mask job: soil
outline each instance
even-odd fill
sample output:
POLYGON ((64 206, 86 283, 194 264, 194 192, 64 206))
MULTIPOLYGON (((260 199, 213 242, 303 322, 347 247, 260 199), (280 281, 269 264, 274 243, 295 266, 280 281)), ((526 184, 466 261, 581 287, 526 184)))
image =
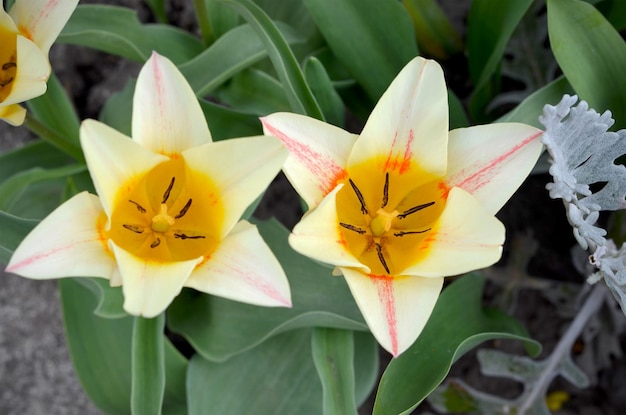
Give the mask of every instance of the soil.
MULTIPOLYGON (((485 294, 485 304, 504 308, 523 323, 531 336, 543 344, 541 359, 549 355, 575 314, 565 312, 575 302, 575 295, 559 297, 561 301, 553 300, 565 287, 575 294, 583 287, 585 277, 573 264, 571 251, 576 245, 561 202, 549 199, 545 186, 551 179, 545 174, 536 174, 529 177, 498 215, 507 228, 507 239, 502 260, 491 274, 485 294), (522 262, 515 279, 507 267, 522 262), (536 281, 549 282, 540 289, 532 288, 536 281)), ((68 357, 62 337, 58 301, 53 285, 29 280, 27 288, 3 291, 0 305, 3 321, 0 327, 0 357, 5 349, 11 358, 0 361, 0 413, 95 414, 100 413, 86 399, 68 368, 68 357), (36 301, 47 306, 17 329, 17 337, 10 341, 12 326, 6 322, 23 318, 28 314, 15 299, 29 295, 32 289, 41 291, 43 296, 36 301), (17 354, 15 350, 41 336, 40 326, 46 318, 53 319, 53 330, 46 344, 34 345, 61 352, 41 356, 17 354), (42 392, 46 387, 69 394, 68 399, 52 406, 45 403, 54 393, 42 392), (63 368, 53 376, 34 369, 48 366, 50 361, 63 368), (17 404, 25 398, 36 401, 33 405, 17 404), (23 379, 17 387, 14 378, 23 379), (67 379, 70 385, 65 388, 62 383, 67 379), (48 317, 47 310, 55 310, 48 317), (27 385, 38 385, 36 390, 27 385), (15 315, 10 318, 7 309, 15 315)), ((51 56, 52 66, 67 90, 74 98, 81 118, 95 118, 105 100, 125 85, 128 76, 136 76, 140 65, 95 51, 73 46, 54 45, 51 56)), ((551 390, 565 390, 571 397, 556 414, 615 415, 626 413, 626 362, 621 355, 626 339, 619 327, 614 334, 617 344, 612 353, 598 354, 598 346, 581 339, 573 352, 574 360, 580 363, 593 381, 589 388, 577 389, 561 378, 554 381, 551 390)), ((290 229, 302 214, 297 195, 281 174, 274 182, 264 197, 256 213, 259 218, 275 216, 290 229)), ((502 397, 513 398, 522 392, 521 385, 515 382, 481 375, 474 351, 454 365, 450 376, 460 378, 475 388, 502 397)), ((190 1, 172 0, 169 4, 170 18, 188 30, 195 30, 190 1)), ((1 128, 0 152, 26 141, 31 137, 23 129, 1 128)), ((114 3, 134 8, 142 21, 151 21, 152 15, 143 2, 137 0, 82 1, 81 3, 114 3)), ((466 7, 460 9, 457 1, 442 2, 462 34, 466 7)), ((524 354, 520 344, 495 340, 482 346, 524 354)), ((437 412, 425 403, 413 413, 437 412)), ((372 400, 362 406, 360 414, 371 413, 372 400)), ((21 284, 22 280, 8 275, 12 284, 21 284)), ((381 352, 383 366, 389 358, 385 352, 381 352)), ((608 311, 604 309, 601 318, 608 322, 608 311)), ((461 80, 456 81, 462 90, 467 85, 461 80)))

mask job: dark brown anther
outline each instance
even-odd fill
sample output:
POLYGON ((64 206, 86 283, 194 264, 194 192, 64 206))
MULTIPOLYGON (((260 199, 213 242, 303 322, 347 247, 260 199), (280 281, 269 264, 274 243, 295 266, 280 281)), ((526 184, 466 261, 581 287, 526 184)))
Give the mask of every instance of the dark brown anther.
POLYGON ((396 216, 400 219, 404 219, 407 216, 429 207, 435 204, 435 202, 429 202, 427 203, 415 206, 396 216))
POLYGON ((385 182, 383 190, 383 198, 381 208, 384 208, 388 203, 389 194, 388 196, 389 187, 389 174, 387 171, 385 177, 385 182))
POLYGON ((376 244, 376 248, 378 256, 379 259, 384 268, 388 275, 389 273, 390 275, 390 271, 385 260, 382 250, 382 248, 381 244, 377 243, 376 244))
POLYGON ((349 182, 357 197, 361 205, 361 212, 364 214, 368 214, 368 211, 365 204, 364 198, 362 194, 356 185, 352 180, 353 179, 349 179, 349 182))
POLYGON ((186 214, 192 203, 192 199, 189 199, 187 203, 185 205, 180 211, 176 217, 175 215, 175 219, 179 219, 183 217, 186 214))
POLYGON ((153 248, 155 248, 159 246, 161 242, 160 239, 161 238, 157 238, 151 243, 150 247, 153 248))
POLYGON ((204 236, 189 236, 183 233, 179 234, 174 234, 174 237, 180 239, 184 240, 187 239, 202 239, 206 237, 204 236))
POLYGON ((166 203, 169 198, 171 190, 172 190, 175 181, 175 177, 172 177, 172 178, 165 192, 164 193, 163 198, 161 203, 163 204, 166 203))
POLYGON ((11 68, 13 68, 17 66, 16 62, 7 62, 2 65, 2 70, 7 70, 11 68))
POLYGON ((10 79, 2 81, 0 81, 0 87, 4 87, 4 86, 8 85, 13 82, 14 78, 15 77, 11 77, 10 79))
POLYGON ((342 223, 340 221, 339 225, 342 226, 342 227, 355 232, 359 234, 364 234, 367 232, 363 229, 350 224, 342 223))
POLYGON ((135 205, 137 209, 140 213, 146 213, 146 209, 144 208, 138 203, 131 200, 129 200, 129 202, 135 205))
POLYGON ((141 234, 144 230, 144 228, 140 226, 134 225, 123 224, 122 226, 126 229, 127 229, 135 233, 141 234))
POLYGON ((420 234, 425 233, 431 230, 431 228, 426 229, 421 231, 399 231, 394 233, 394 236, 400 237, 405 235, 416 234, 420 234))

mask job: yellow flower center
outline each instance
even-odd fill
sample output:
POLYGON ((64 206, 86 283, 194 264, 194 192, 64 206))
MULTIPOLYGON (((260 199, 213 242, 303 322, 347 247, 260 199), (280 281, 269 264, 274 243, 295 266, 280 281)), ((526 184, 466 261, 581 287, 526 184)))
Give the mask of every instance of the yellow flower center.
POLYGON ((409 266, 427 254, 429 237, 434 231, 438 219, 445 206, 446 190, 439 180, 434 180, 416 187, 412 185, 413 180, 409 180, 396 170, 377 175, 372 173, 372 164, 366 163, 350 170, 347 182, 337 195, 337 206, 338 224, 343 237, 343 241, 352 254, 371 269, 371 274, 398 276, 409 266))
POLYGON ((140 258, 166 262, 187 260, 210 255, 219 242, 223 220, 223 206, 218 196, 217 189, 210 179, 201 173, 190 170, 183 159, 178 158, 161 163, 141 177, 134 179, 123 185, 117 197, 116 204, 111 216, 110 227, 106 237, 110 238, 120 247, 140 258))
POLYGON ((17 37, 16 33, 10 31, 0 26, 0 43, 2 46, 0 50, 0 103, 4 101, 10 95, 16 75, 17 66, 16 61, 17 52, 16 48, 17 44, 17 37))

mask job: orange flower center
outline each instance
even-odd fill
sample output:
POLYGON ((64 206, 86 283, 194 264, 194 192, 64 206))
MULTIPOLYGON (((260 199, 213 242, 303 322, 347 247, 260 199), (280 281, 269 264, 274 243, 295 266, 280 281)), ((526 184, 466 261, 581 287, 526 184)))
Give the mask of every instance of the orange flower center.
POLYGON ((16 76, 17 68, 16 60, 17 52, 17 35, 14 33, 0 26, 0 43, 3 47, 0 50, 0 103, 5 101, 12 91, 12 87, 16 76))
POLYGON ((111 222, 107 237, 112 239, 118 246, 141 258, 167 262, 174 261, 182 261, 209 255, 213 252, 219 241, 223 216, 223 207, 217 196, 217 189, 209 178, 200 173, 190 171, 182 159, 172 159, 158 165, 143 176, 124 185, 117 198, 116 206, 111 216, 111 222))
POLYGON ((372 274, 398 276, 410 265, 416 262, 428 252, 428 236, 433 233, 438 219, 445 206, 445 193, 439 181, 433 181, 413 187, 410 180, 393 171, 374 176, 371 172, 373 167, 364 165, 351 169, 347 182, 337 195, 337 206, 338 224, 347 247, 359 261, 370 268, 372 274))

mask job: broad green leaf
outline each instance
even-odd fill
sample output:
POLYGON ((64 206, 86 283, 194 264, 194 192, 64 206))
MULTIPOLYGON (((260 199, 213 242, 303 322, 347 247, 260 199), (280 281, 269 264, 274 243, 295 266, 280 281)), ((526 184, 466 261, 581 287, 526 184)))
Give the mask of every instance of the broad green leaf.
POLYGON ((343 278, 332 276, 330 268, 318 264, 294 252, 289 246, 287 241, 288 231, 274 220, 258 223, 260 233, 280 262, 289 280, 292 293, 293 308, 270 308, 253 306, 199 293, 191 290, 184 290, 174 301, 168 310, 168 326, 171 330, 184 336, 206 360, 221 361, 256 346, 274 335, 291 329, 303 327, 327 327, 354 330, 368 330, 343 278))
POLYGON ((22 194, 27 191, 28 187, 36 183, 49 180, 62 178, 85 171, 87 166, 81 164, 72 164, 74 165, 65 166, 52 169, 45 169, 37 167, 22 171, 10 177, 0 184, 0 210, 11 211, 15 203, 22 194))
POLYGON ((209 45, 222 37, 226 33, 237 26, 239 23, 239 16, 236 12, 219 0, 195 0, 194 4, 199 25, 205 44, 209 45))
POLYGON ((41 96, 28 101, 27 104, 30 115, 34 117, 49 128, 57 132, 70 145, 76 148, 80 148, 79 137, 79 118, 65 89, 53 72, 47 83, 47 90, 45 94, 41 96))
POLYGON ((620 35, 602 15, 590 4, 577 0, 548 0, 548 20, 549 36, 552 50, 565 76, 579 97, 600 113, 610 109, 615 120, 615 129, 626 127, 626 79, 623 75, 622 68, 626 67, 626 44, 620 35))
POLYGON ((290 107, 285 94, 283 87, 277 80, 266 73, 255 69, 248 69, 236 75, 228 85, 219 89, 216 94, 217 98, 229 106, 248 113, 259 115, 266 115, 270 113, 284 111, 289 111, 290 107))
MULTIPOLYGON (((92 313, 98 301, 88 289, 71 278, 58 280, 69 348, 76 372, 83 387, 93 402, 105 412, 118 415, 131 413, 131 344, 133 325, 133 318, 107 319, 98 317, 92 313)), ((186 400, 184 386, 187 362, 167 339, 164 346, 166 381, 163 414, 181 415, 186 413, 186 400)))
POLYGON ((345 107, 338 93, 335 89, 322 63, 316 57, 310 57, 306 59, 304 66, 305 77, 328 123, 341 127, 344 125, 345 111, 345 107))
POLYGON ((36 219, 41 220, 49 214, 55 209, 65 200, 63 198, 68 178, 57 178, 33 183, 20 194, 19 197, 12 201, 9 213, 16 214, 23 218, 36 219))
MULTIPOLYGON (((268 52, 260 38, 249 25, 243 25, 235 28, 225 34, 208 48, 193 59, 181 65, 180 69, 198 96, 203 97, 210 93, 237 73, 267 57, 268 52)), ((302 43, 303 39, 289 26, 282 24, 276 25, 289 44, 302 43)))
POLYGON ((373 336, 370 332, 357 331, 353 332, 354 346, 355 397, 357 405, 361 405, 369 396, 374 388, 377 384, 379 375, 379 345, 373 336))
POLYGON ((164 336, 165 316, 163 312, 159 316, 152 318, 135 317, 133 326, 132 339, 131 366, 131 414, 136 415, 161 415, 165 383, 164 336))
POLYGON ((264 11, 250 0, 223 0, 234 9, 250 24, 264 44, 266 49, 281 82, 293 112, 306 115, 323 120, 323 115, 306 81, 298 63, 287 41, 273 21, 267 15, 264 11))
POLYGON ((451 89, 448 89, 449 118, 449 129, 452 130, 456 128, 461 128, 469 126, 469 122, 462 103, 456 95, 451 89))
POLYGON ((234 357, 225 362, 218 363, 205 360, 198 354, 190 360, 187 380, 188 392, 189 415, 205 415, 209 407, 211 413, 223 415, 258 414, 287 415, 318 415, 322 413, 322 389, 311 356, 311 330, 301 329, 281 334, 247 352, 234 357))
POLYGON ((121 318, 129 316, 123 309, 123 303, 124 299, 121 287, 111 287, 108 280, 100 278, 77 278, 75 281, 91 291, 96 297, 98 303, 94 311, 94 314, 99 317, 106 318, 121 318))
POLYGON ((157 24, 140 24, 135 11, 127 8, 103 5, 82 5, 77 7, 73 14, 58 38, 56 42, 85 46, 139 62, 145 62, 154 50, 172 60, 175 64, 179 64, 192 58, 203 50, 201 42, 191 34, 175 27, 157 24))
POLYGON ((409 13, 413 22, 418 45, 420 49, 425 55, 440 59, 448 59, 453 55, 462 51, 463 45, 460 37, 439 5, 436 0, 403 0, 402 2, 409 13))
POLYGON ((165 5, 164 0, 144 0, 148 5, 154 14, 157 20, 161 23, 167 23, 168 19, 167 18, 167 14, 165 10, 165 5))
POLYGON ((67 155, 43 140, 36 140, 25 145, 19 148, 14 149, 0 155, 0 182, 1 182, 21 171, 36 167, 47 168, 53 168, 62 166, 67 164, 70 159, 67 155))
POLYGON ((607 19, 616 29, 616 30, 620 31, 626 28, 626 3, 622 0, 605 0, 593 5, 607 18, 607 19))
POLYGON ((9 261, 12 254, 19 244, 30 231, 37 225, 38 221, 34 220, 21 218, 0 210, 0 228, 3 232, 0 232, 0 263, 8 264, 9 261))
POLYGON ((538 120, 543 111, 543 107, 547 104, 556 105, 565 93, 571 95, 575 93, 566 78, 561 77, 556 80, 536 91, 525 99, 514 109, 500 118, 495 122, 519 122, 528 124, 540 128, 544 128, 538 120))
POLYGON ((132 133, 132 122, 133 96, 136 83, 136 79, 130 78, 122 90, 110 96, 105 103, 99 115, 99 120, 122 133, 130 137, 132 133))
POLYGON ((359 84, 363 86, 372 102, 376 102, 405 64, 418 54, 412 23, 407 12, 397 0, 335 0, 331 7, 326 0, 303 0, 309 10, 319 29, 337 58, 342 62, 359 84))
POLYGON ((485 107, 498 91, 499 87, 499 66, 503 57, 505 47, 516 27, 534 0, 512 0, 508 1, 494 0, 474 0, 471 5, 468 17, 467 50, 470 75, 475 87, 470 103, 470 111, 475 120, 485 120, 485 107))
POLYGON ((355 384, 354 361, 353 357, 354 349, 353 332, 345 330, 322 328, 313 329, 312 345, 313 360, 322 384, 323 394, 323 413, 328 415, 337 414, 357 414, 357 410, 355 398, 355 384))
POLYGON ((393 414, 408 414, 440 384, 447 374, 452 364, 462 355, 479 344, 490 339, 501 338, 523 340, 528 351, 536 355, 540 350, 539 344, 528 338, 525 331, 518 321, 496 310, 484 310, 481 305, 482 295, 485 279, 477 274, 467 274, 456 281, 443 291, 427 324, 417 341, 406 351, 397 358, 393 359, 385 371, 380 382, 374 409, 374 415, 393 414))

